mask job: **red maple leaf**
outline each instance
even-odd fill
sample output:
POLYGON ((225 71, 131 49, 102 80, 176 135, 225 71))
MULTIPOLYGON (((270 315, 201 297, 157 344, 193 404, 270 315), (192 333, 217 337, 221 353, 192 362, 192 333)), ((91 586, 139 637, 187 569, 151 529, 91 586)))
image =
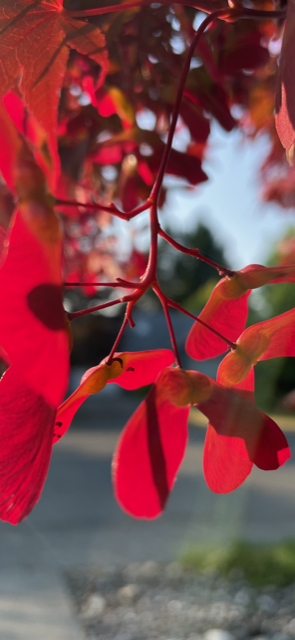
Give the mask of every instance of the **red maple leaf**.
POLYGON ((107 55, 104 36, 96 26, 72 18, 70 12, 63 9, 62 0, 4 0, 0 0, 0 97, 4 96, 11 88, 19 82, 28 108, 48 134, 51 149, 56 159, 56 132, 57 112, 62 84, 69 55, 69 46, 82 54, 87 55, 102 66, 102 78, 107 70, 107 55))
POLYGON ((231 490, 243 482, 252 468, 252 462, 262 469, 276 469, 290 457, 290 451, 284 435, 274 421, 263 413, 240 393, 224 387, 201 373, 176 369, 164 369, 146 398, 127 423, 118 444, 113 463, 115 494, 120 504, 129 514, 141 518, 153 518, 158 516, 163 510, 184 456, 187 440, 187 424, 190 405, 195 405, 209 420, 211 426, 204 454, 204 472, 207 482, 215 491, 224 492, 231 490), (230 441, 216 454, 215 448, 224 444, 226 440, 230 441), (242 473, 237 477, 237 464, 242 465, 242 473), (214 461, 219 464, 222 459, 222 466, 216 469, 214 461), (223 463, 227 455, 227 464, 223 463), (212 443, 212 434, 215 439, 212 443))

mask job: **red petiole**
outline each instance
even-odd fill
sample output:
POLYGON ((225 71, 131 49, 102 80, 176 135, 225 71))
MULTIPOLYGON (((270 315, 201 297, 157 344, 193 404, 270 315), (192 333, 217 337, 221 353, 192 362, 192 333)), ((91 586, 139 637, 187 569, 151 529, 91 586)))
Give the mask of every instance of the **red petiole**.
POLYGON ((185 254, 190 255, 199 259, 213 267, 217 270, 219 274, 230 277, 234 276, 235 272, 219 265, 213 261, 207 258, 200 253, 198 249, 193 249, 187 248, 180 244, 176 241, 171 238, 167 233, 160 228, 158 235, 165 239, 169 244, 179 251, 185 254))

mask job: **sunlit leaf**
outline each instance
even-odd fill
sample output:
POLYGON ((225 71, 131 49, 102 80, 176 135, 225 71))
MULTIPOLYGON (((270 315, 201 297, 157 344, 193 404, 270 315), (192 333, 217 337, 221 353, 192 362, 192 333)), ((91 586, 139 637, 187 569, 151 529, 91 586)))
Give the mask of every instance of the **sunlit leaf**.
POLYGON ((0 382, 0 421, 1 441, 0 464, 0 519, 16 524, 25 518, 33 508, 40 496, 47 473, 51 455, 53 430, 56 411, 48 404, 42 396, 37 394, 31 389, 14 368, 10 367, 5 373, 0 382))
POLYGON ((0 316, 0 343, 7 353, 15 370, 35 393, 43 395, 46 401, 54 407, 58 406, 66 392, 69 369, 69 349, 62 302, 60 240, 55 244, 42 243, 28 228, 19 208, 13 217, 8 239, 9 243, 5 259, 0 271, 0 296, 2 312, 0 316))
POLYGON ((151 519, 160 515, 164 508, 184 455, 188 437, 187 426, 189 411, 189 406, 177 407, 167 397, 167 393, 161 382, 161 375, 158 381, 127 423, 117 446, 113 463, 113 479, 116 498, 123 509, 135 517, 151 519))
POLYGON ((219 374, 220 382, 225 385, 230 387, 236 384, 245 378, 248 374, 252 365, 256 365, 257 361, 278 357, 291 356, 295 357, 295 309, 291 309, 290 311, 260 323, 253 325, 245 330, 236 342, 237 348, 226 356, 219 366, 219 374))
MULTIPOLYGON (((203 464, 204 476, 207 484, 213 492, 225 494, 234 490, 242 484, 250 473, 254 463, 244 457, 244 441, 237 437, 228 437, 214 428, 209 422, 207 429, 204 446, 203 459, 203 464)), ((253 367, 245 380, 233 389, 248 400, 254 403, 254 372, 253 367)), ((218 375, 217 382, 219 382, 218 375)))
MULTIPOLYGON (((295 265, 288 265, 280 267, 265 267, 261 265, 252 264, 235 273, 233 277, 223 277, 213 290, 209 299, 199 317, 204 322, 217 331, 231 342, 235 342, 245 328, 248 310, 247 300, 251 290, 269 283, 295 282, 295 265)), ((186 343, 186 350, 190 357, 199 360, 215 357, 227 350, 226 342, 214 334, 200 323, 196 322, 189 333, 186 343)))
POLYGON ((0 95, 4 96, 16 84, 21 76, 21 89, 30 110, 48 134, 51 148, 55 159, 57 154, 56 131, 57 112, 62 84, 69 54, 69 47, 74 48, 81 53, 89 56, 101 65, 104 74, 107 68, 107 57, 104 37, 100 30, 92 24, 72 19, 70 13, 65 11, 61 0, 1 0, 0 5, 0 95))
POLYGON ((115 382, 120 386, 128 390, 133 390, 145 386, 154 382, 161 370, 174 362, 174 355, 172 351, 164 349, 152 351, 138 352, 115 353, 111 365, 107 365, 104 361, 97 366, 90 369, 83 375, 80 385, 74 392, 59 408, 56 423, 53 443, 57 442, 67 431, 77 410, 89 395, 97 393, 103 389, 108 382, 115 382))
POLYGON ((278 72, 277 76, 276 99, 276 114, 275 119, 277 131, 282 144, 288 151, 291 148, 295 140, 295 104, 294 81, 295 66, 294 49, 295 27, 295 5, 293 0, 288 0, 287 5, 287 12, 278 72))

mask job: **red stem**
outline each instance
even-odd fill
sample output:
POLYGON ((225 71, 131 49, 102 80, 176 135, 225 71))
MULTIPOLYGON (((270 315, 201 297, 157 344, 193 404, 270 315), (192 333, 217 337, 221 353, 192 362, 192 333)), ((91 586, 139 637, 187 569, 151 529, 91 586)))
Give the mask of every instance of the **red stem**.
POLYGON ((210 326, 204 322, 199 318, 188 311, 184 309, 177 303, 173 301, 165 296, 167 304, 173 308, 174 308, 178 310, 184 314, 198 322, 225 342, 232 350, 236 350, 237 346, 236 344, 229 340, 217 331, 210 326))
MULTIPOLYGON (((177 0, 174 2, 171 0, 148 0, 134 0, 134 1, 112 5, 111 6, 95 8, 86 10, 71 11, 63 10, 63 13, 70 15, 71 18, 87 18, 92 16, 96 16, 119 11, 123 11, 134 8, 140 8, 144 6, 149 6, 156 3, 162 6, 167 5, 177 4, 185 6, 190 6, 205 13, 212 14, 214 11, 214 6, 211 1, 189 0, 177 0)), ((233 7, 242 13, 237 17, 242 18, 271 19, 284 18, 286 14, 286 10, 284 9, 272 11, 267 11, 243 8, 242 4, 238 9, 236 6, 233 7)))
POLYGON ((218 271, 220 275, 224 275, 232 278, 235 274, 235 272, 219 265, 201 254, 198 249, 193 249, 187 248, 180 244, 174 240, 164 231, 160 227, 158 234, 162 237, 172 246, 179 251, 185 254, 190 255, 199 259, 213 267, 218 271))
POLYGON ((98 311, 115 305, 121 303, 128 302, 133 298, 130 296, 125 296, 125 297, 118 299, 112 300, 102 304, 89 308, 67 314, 68 316, 69 321, 71 321, 78 318, 89 314, 95 311, 98 311))
POLYGON ((124 331, 128 322, 128 307, 127 307, 124 319, 121 327, 113 346, 111 351, 106 361, 106 365, 111 365, 113 357, 124 331))
POLYGON ((157 202, 160 192, 170 153, 179 114, 180 107, 184 89, 192 58, 196 47, 202 34, 211 23, 218 18, 236 14, 236 10, 226 9, 219 9, 204 19, 194 36, 190 45, 185 61, 178 88, 176 99, 173 110, 171 123, 167 141, 163 154, 158 174, 150 195, 150 198, 157 202))
POLYGON ((139 287, 141 287, 141 283, 133 283, 122 280, 122 281, 115 282, 111 283, 105 282, 98 282, 100 283, 94 282, 90 283, 78 282, 65 282, 64 281, 63 286, 68 287, 76 287, 80 286, 82 287, 86 286, 103 287, 116 287, 127 288, 136 289, 139 287))
MULTIPOLYGON (((155 0, 135 0, 130 2, 122 3, 109 6, 90 9, 86 10, 70 11, 63 10, 65 13, 70 14, 71 18, 84 18, 101 15, 118 11, 123 11, 134 8, 140 8, 143 6, 150 6, 151 4, 155 4, 155 0)), ((176 4, 187 6, 191 6, 206 13, 212 13, 213 11, 211 1, 189 0, 177 0, 176 4)), ((160 0, 156 4, 165 5, 170 5, 174 3, 170 0, 160 0)))
POLYGON ((102 205, 98 203, 83 203, 73 200, 65 200, 55 199, 55 206, 72 206, 83 207, 90 210, 107 212, 121 219, 128 221, 142 212, 150 208, 151 204, 149 198, 146 203, 143 204, 138 207, 130 212, 125 213, 120 211, 115 205, 102 205))
POLYGON ((163 308, 168 328, 171 342, 176 361, 179 367, 182 368, 181 360, 174 331, 171 319, 169 312, 167 300, 166 298, 157 284, 153 289, 160 300, 163 308))

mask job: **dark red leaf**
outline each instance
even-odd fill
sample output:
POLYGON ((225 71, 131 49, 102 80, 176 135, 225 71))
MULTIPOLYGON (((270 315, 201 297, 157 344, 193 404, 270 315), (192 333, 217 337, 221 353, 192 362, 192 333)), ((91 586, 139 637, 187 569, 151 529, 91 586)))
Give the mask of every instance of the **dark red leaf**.
POLYGON ((238 47, 236 47, 225 56, 223 57, 221 65, 221 71, 228 75, 240 75, 242 70, 254 70, 265 66, 269 61, 269 54, 267 49, 258 44, 252 43, 254 44, 243 44, 238 47))
MULTIPOLYGON (((232 389, 226 388, 211 380, 212 387, 210 397, 205 402, 201 402, 197 405, 200 411, 205 414, 218 435, 228 438, 229 442, 225 444, 234 456, 238 455, 242 459, 255 464, 260 468, 266 470, 275 469, 282 465, 290 456, 290 451, 285 436, 274 421, 262 412, 254 405, 232 389)), ((216 480, 209 456, 207 451, 205 458, 204 472, 207 479, 211 482, 210 472, 213 477, 212 484, 216 486, 216 480)), ((233 476, 228 478, 222 486, 235 488, 237 479, 237 464, 233 468, 233 476)), ((188 372, 195 378, 198 384, 198 375, 188 372)), ((232 468, 228 467, 228 475, 230 476, 232 468)), ((209 437, 209 451, 212 444, 209 437)), ((246 471, 246 465, 243 470, 246 471)))
MULTIPOLYGON (((218 432, 209 422, 205 439, 203 458, 203 462, 204 476, 207 484, 212 491, 216 493, 226 494, 234 490, 243 483, 252 470, 253 464, 250 460, 245 459, 244 452, 244 444, 242 440, 236 437, 229 437, 218 432)), ((239 383, 238 387, 234 388, 237 393, 254 404, 254 372, 253 367, 246 379, 239 383)))
POLYGON ((187 424, 189 412, 189 407, 176 407, 162 392, 161 380, 153 386, 147 397, 141 404, 126 425, 118 444, 114 457, 113 466, 113 478, 116 498, 121 506, 126 512, 135 517, 151 519, 160 515, 164 508, 169 494, 172 489, 185 452, 187 441, 187 424))
POLYGON ((11 366, 5 373, 0 382, 0 393, 1 397, 0 410, 0 425, 1 441, 0 464, 0 518, 13 524, 17 524, 28 515, 36 503, 40 496, 47 473, 51 455, 53 430, 56 411, 46 402, 42 396, 35 393, 11 366))
MULTIPOLYGON (((200 159, 190 155, 187 153, 182 153, 172 148, 169 158, 167 169, 167 173, 173 175, 187 179, 193 186, 209 179, 202 169, 200 159)), ((147 162, 153 172, 157 172, 159 168, 163 152, 161 149, 155 151, 153 155, 147 158, 147 162)))

